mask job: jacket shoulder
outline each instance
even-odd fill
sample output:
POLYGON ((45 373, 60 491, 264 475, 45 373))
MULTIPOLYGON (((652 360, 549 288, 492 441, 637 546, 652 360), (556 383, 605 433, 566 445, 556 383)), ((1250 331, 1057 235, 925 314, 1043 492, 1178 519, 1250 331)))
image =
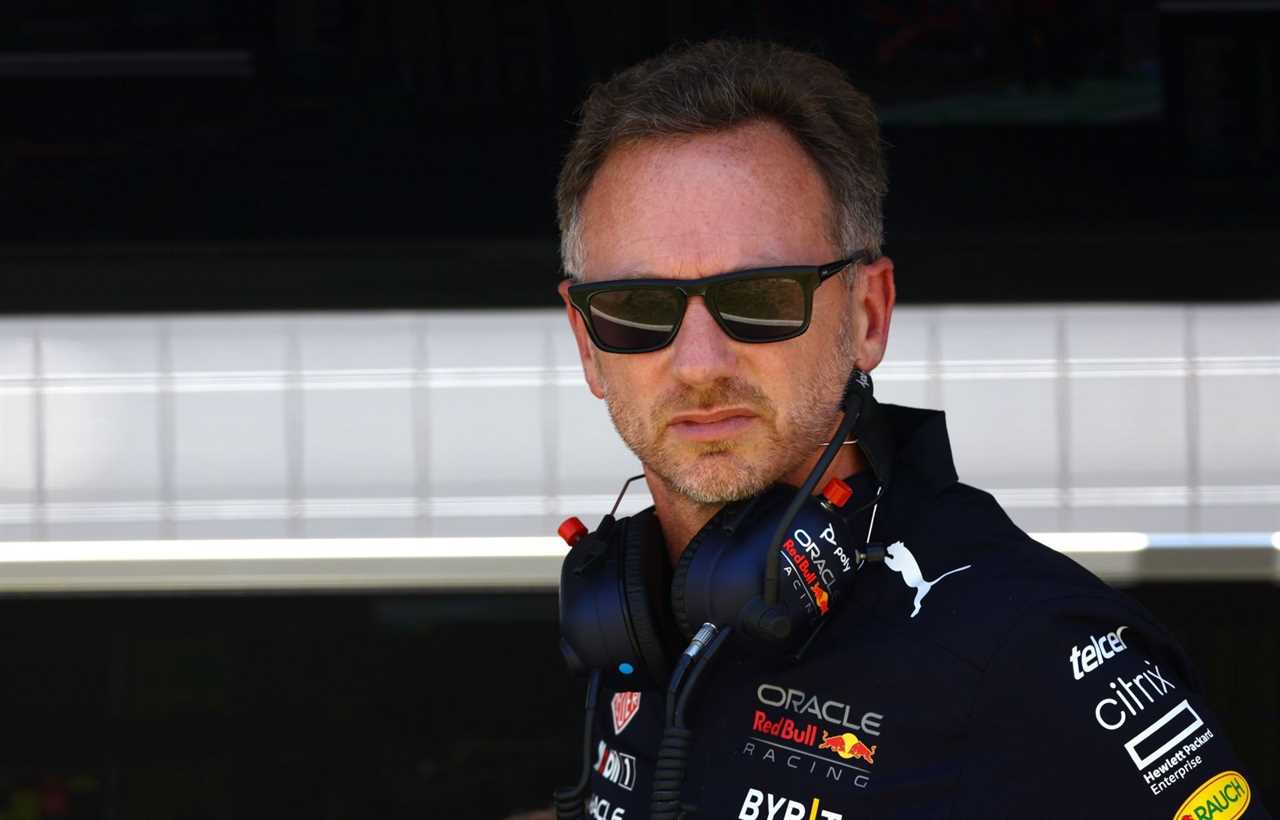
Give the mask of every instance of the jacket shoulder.
POLYGON ((876 606, 877 617, 896 622, 981 668, 985 666, 1018 626, 1029 621, 1095 619, 1104 624, 1119 617, 1144 623, 1155 638, 1167 634, 1142 606, 1068 557, 1033 539, 1011 521, 990 493, 956 482, 938 494, 887 551, 882 591, 876 606))

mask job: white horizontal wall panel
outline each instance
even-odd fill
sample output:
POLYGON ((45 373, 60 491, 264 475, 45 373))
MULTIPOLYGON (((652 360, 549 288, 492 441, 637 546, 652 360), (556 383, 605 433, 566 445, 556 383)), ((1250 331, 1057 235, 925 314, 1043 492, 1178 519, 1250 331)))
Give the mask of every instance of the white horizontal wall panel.
POLYGON ((944 309, 936 312, 941 405, 947 409, 952 445, 959 472, 966 482, 985 487, 1052 487, 1059 483, 1062 460, 1060 455, 1058 374, 1054 364, 1059 356, 1060 312, 1045 308, 1028 308, 1013 314, 998 308, 944 309), (1010 365, 1020 369, 1011 374, 1010 365))
MULTIPOLYGON (((0 504, 34 505, 37 500, 37 484, 44 485, 37 477, 37 445, 44 438, 38 435, 36 412, 40 397, 33 390, 25 391, 0 391, 0 504)), ((31 384, 37 367, 37 342, 34 323, 26 321, 11 321, 0 325, 0 384, 31 384)), ((28 538, 33 535, 28 522, 9 528, 0 520, 0 541, 10 537, 28 538)))
MULTIPOLYGON (((147 316, 0 320, 0 539, 27 542, 46 540, 545 536, 569 513, 594 523, 640 466, 616 435, 604 404, 588 392, 563 309, 552 310, 147 316)), ((894 315, 887 360, 874 374, 881 400, 946 409, 961 479, 995 492, 1015 520, 1029 530, 1061 532, 1119 531, 1158 536, 1276 532, 1280 521, 1280 304, 1229 306, 1042 306, 901 308, 894 315)), ((621 509, 630 512, 650 501, 642 484, 633 487, 621 509)))
POLYGON ((1235 308, 1207 307, 1193 312, 1196 353, 1215 364, 1198 378, 1194 408, 1198 415, 1197 455, 1202 483, 1213 485, 1263 485, 1274 482, 1280 460, 1280 326, 1280 314, 1265 307, 1251 306, 1235 308))

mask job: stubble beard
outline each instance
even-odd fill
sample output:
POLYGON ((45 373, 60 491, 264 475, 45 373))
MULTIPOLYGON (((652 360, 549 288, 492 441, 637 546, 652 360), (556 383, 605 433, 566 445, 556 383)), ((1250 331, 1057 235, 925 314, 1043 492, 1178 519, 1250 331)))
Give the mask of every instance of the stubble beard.
POLYGON ((634 397, 612 389, 601 373, 605 401, 612 420, 622 439, 644 465, 646 472, 659 478, 670 490, 701 506, 721 505, 757 495, 814 454, 834 428, 843 392, 853 365, 852 315, 845 315, 835 344, 820 349, 827 352, 795 394, 795 403, 780 414, 771 399, 760 388, 739 379, 724 378, 703 389, 675 388, 646 409, 634 397), (664 434, 666 420, 680 412, 726 406, 747 406, 757 414, 757 424, 763 428, 763 440, 757 435, 752 446, 734 439, 705 442, 680 442, 664 434))

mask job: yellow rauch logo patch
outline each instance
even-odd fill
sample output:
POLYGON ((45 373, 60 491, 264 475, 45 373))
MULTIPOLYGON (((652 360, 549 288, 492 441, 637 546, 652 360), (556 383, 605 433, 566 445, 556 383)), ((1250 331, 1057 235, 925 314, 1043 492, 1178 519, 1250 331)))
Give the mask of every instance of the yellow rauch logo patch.
POLYGON ((1242 815, 1251 801, 1251 793, 1247 783, 1242 775, 1234 771, 1228 771, 1219 774, 1204 783, 1187 799, 1174 816, 1174 820, 1232 820, 1242 815))

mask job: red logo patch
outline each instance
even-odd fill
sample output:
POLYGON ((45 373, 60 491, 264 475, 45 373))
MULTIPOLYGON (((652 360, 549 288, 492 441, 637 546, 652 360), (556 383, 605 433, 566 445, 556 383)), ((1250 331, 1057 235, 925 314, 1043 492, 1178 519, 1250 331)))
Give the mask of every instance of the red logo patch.
POLYGON ((639 710, 641 696, 641 692, 618 692, 613 695, 611 703, 613 726, 615 735, 621 734, 639 710))

